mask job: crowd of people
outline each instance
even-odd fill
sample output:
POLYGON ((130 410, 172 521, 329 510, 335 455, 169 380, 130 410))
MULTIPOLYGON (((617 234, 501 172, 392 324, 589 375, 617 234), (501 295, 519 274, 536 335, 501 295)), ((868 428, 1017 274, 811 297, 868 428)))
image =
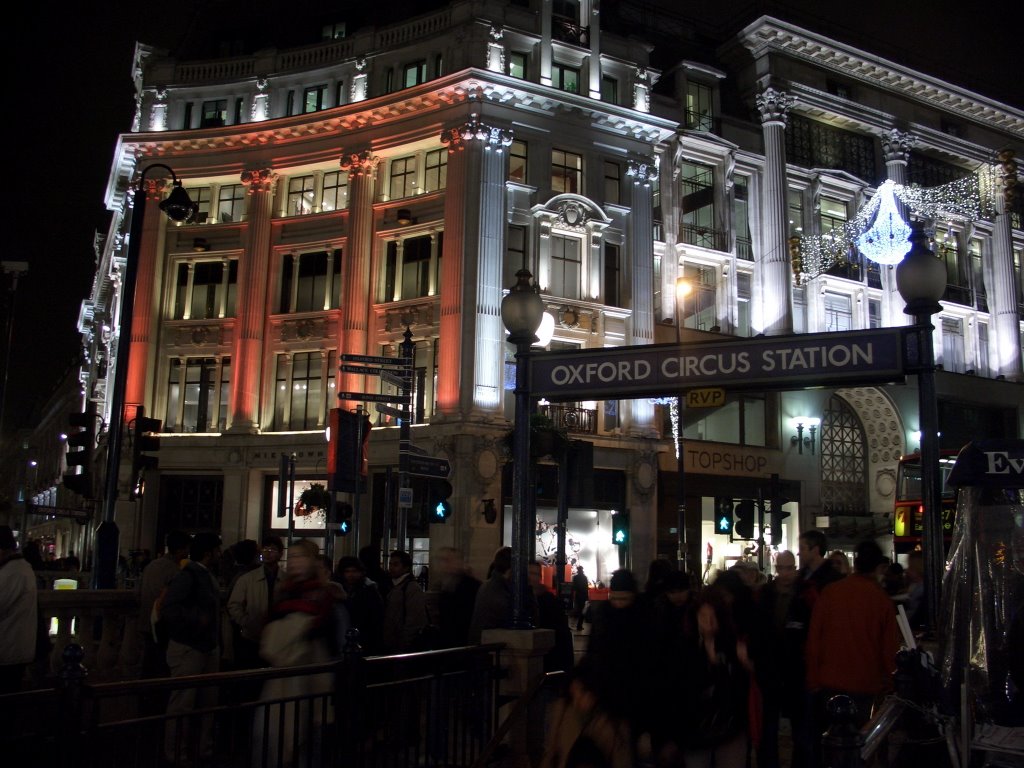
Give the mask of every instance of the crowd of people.
MULTIPOLYGON (((852 566, 844 553, 828 551, 824 534, 813 530, 800 534, 798 552, 778 552, 772 577, 766 579, 754 563, 743 558, 707 585, 697 584, 664 559, 651 562, 642 591, 634 573, 622 568, 611 575, 607 600, 590 601, 587 574, 578 566, 567 605, 542 583, 540 562, 530 563, 524 609, 533 626, 554 630, 555 643, 544 659, 545 671, 566 671, 568 681, 553 714, 543 768, 648 764, 660 768, 743 767, 755 751, 758 768, 779 767, 779 721, 788 718, 792 734, 792 767, 817 768, 821 765, 820 735, 826 726, 823 704, 836 692, 852 696, 861 722, 868 718, 873 703, 891 688, 897 647, 896 603, 916 612, 920 594, 912 575, 895 591, 889 565, 874 541, 859 544, 852 566), (582 654, 575 651, 571 622, 581 631, 585 615, 591 625, 582 654)), ((315 663, 357 651, 369 656, 480 643, 486 631, 513 626, 512 549, 500 547, 482 580, 474 577, 457 548, 441 547, 433 557, 435 600, 429 601, 408 552, 393 550, 382 568, 380 552, 371 547, 333 563, 309 540, 297 540, 287 549, 279 537, 240 541, 223 553, 219 536, 172 531, 166 535, 166 552, 145 564, 137 581, 141 676, 149 678, 315 663)), ((39 650, 34 643, 46 630, 24 631, 39 620, 31 596, 38 589, 30 551, 17 554, 10 528, 0 532, 0 600, 7 600, 0 641, 0 684, 5 692, 18 690, 39 650)), ((216 688, 175 688, 164 699, 148 701, 149 714, 166 713, 165 758, 173 763, 184 744, 199 744, 199 759, 210 756, 213 745, 207 718, 189 735, 186 713, 214 702, 216 688)), ((276 681, 290 690, 257 689, 230 694, 266 701, 321 690, 331 680, 313 676, 276 681)), ((286 742, 301 750, 316 734, 287 734, 286 742)), ((920 570, 912 558, 908 573, 920 570)))

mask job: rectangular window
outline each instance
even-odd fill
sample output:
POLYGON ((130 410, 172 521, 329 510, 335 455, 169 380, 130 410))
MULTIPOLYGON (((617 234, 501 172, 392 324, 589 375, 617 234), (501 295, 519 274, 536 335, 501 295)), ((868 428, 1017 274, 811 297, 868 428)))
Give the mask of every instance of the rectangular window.
POLYGON ((221 186, 218 198, 218 208, 220 223, 238 222, 244 220, 246 213, 247 201, 246 188, 240 184, 221 186))
POLYGON ((230 391, 230 359, 205 358, 171 359, 169 370, 167 410, 164 429, 193 433, 216 432, 226 427, 227 409, 230 391))
POLYGON ((552 149, 552 190, 556 193, 580 193, 582 189, 583 156, 557 149, 552 149))
POLYGON ((959 253, 959 240, 956 232, 949 230, 945 232, 936 231, 933 250, 946 266, 947 280, 947 288, 943 298, 947 300, 963 304, 968 303, 965 292, 962 287, 960 258, 959 253))
POLYGON ((526 242, 527 236, 527 230, 524 226, 509 225, 506 237, 506 253, 503 274, 502 287, 510 287, 516 284, 517 279, 515 275, 521 268, 528 267, 526 242))
POLYGON ((683 320, 683 327, 707 331, 718 325, 716 306, 716 292, 717 274, 715 269, 710 266, 684 266, 683 277, 687 287, 687 294, 679 299, 680 303, 679 311, 683 320))
POLYGON ((577 238, 552 235, 550 239, 551 255, 551 275, 550 288, 552 295, 569 299, 579 299, 581 290, 581 273, 582 269, 581 254, 581 241, 577 238))
POLYGON ((787 203, 789 230, 789 237, 801 237, 803 234, 803 191, 796 189, 789 189, 787 192, 787 203))
POLYGON ((304 89, 303 98, 303 113, 310 113, 320 111, 324 109, 327 92, 327 85, 318 85, 310 87, 304 89))
POLYGON ((235 99, 234 113, 232 123, 236 125, 243 123, 243 115, 244 99, 239 97, 235 99))
POLYGON ((848 215, 846 203, 838 200, 823 197, 820 201, 820 211, 819 218, 820 234, 824 235, 836 231, 841 232, 847 220, 848 215))
POLYGON ((727 394, 725 404, 715 409, 696 408, 686 409, 684 416, 683 438, 742 445, 759 446, 766 446, 766 399, 764 395, 739 395, 727 394))
POLYGON ((622 307, 621 298, 620 273, 620 246, 609 243, 604 243, 604 278, 605 304, 616 307, 622 307))
POLYGON ((984 323, 979 323, 977 327, 978 335, 978 349, 977 368, 976 373, 981 376, 991 376, 993 372, 990 370, 989 357, 988 326, 984 323))
POLYGON ((826 293, 824 296, 825 330, 830 332, 835 331, 848 331, 853 329, 852 301, 850 296, 840 294, 826 293))
POLYGON ((425 158, 424 191, 428 193, 445 189, 446 185, 447 157, 447 149, 440 149, 427 152, 425 158))
POLYGON ((295 90, 290 90, 286 92, 285 116, 291 116, 295 114, 295 90))
POLYGON ((192 201, 198 205, 198 210, 193 221, 195 223, 206 223, 209 217, 211 203, 212 199, 210 187, 200 187, 198 188, 187 188, 188 195, 192 201))
POLYGON ((743 337, 749 337, 752 335, 751 328, 751 289, 752 279, 750 274, 746 273, 737 273, 737 322, 736 335, 743 337))
POLYGON ((301 312, 313 312, 336 308, 339 304, 342 252, 336 249, 331 251, 324 250, 298 254, 285 254, 282 260, 280 311, 284 313, 301 312))
POLYGON ((605 161, 603 165, 604 169, 604 202, 608 204, 619 204, 621 201, 621 169, 617 162, 605 161))
POLYGON ((746 178, 738 176, 734 180, 734 194, 733 207, 736 242, 736 258, 753 261, 752 242, 749 220, 748 196, 748 183, 746 178))
POLYGON ((202 108, 202 119, 200 127, 205 128, 222 126, 226 124, 227 120, 227 100, 203 101, 202 108))
POLYGON ((315 177, 311 176, 293 177, 288 179, 286 216, 308 215, 314 211, 315 177))
POLYGON ((714 181, 713 168, 692 163, 682 162, 681 167, 681 199, 683 214, 681 221, 681 238, 683 242, 711 249, 717 248, 719 238, 715 228, 714 181))
MULTIPOLYGON (((432 238, 428 235, 387 242, 386 249, 384 290, 383 301, 399 301, 430 296, 430 287, 432 260, 432 238)), ((439 235, 437 246, 439 254, 443 245, 439 235)))
POLYGON ((877 328, 882 327, 881 316, 881 304, 880 300, 874 299, 868 299, 868 328, 877 328))
POLYGON ((607 76, 602 76, 601 81, 601 100, 607 103, 614 104, 618 104, 618 80, 607 76))
POLYGON ((686 129, 708 132, 713 131, 712 106, 712 88, 705 84, 689 81, 686 86, 686 102, 685 119, 686 129))
POLYGON ((185 102, 184 107, 182 125, 182 129, 188 130, 192 128, 192 121, 194 108, 194 104, 191 102, 185 102))
POLYGON ((236 259, 227 261, 208 261, 180 263, 177 268, 177 274, 174 309, 174 319, 214 319, 234 316, 237 293, 237 275, 238 263, 236 259))
POLYGON ((578 68, 571 67, 555 63, 553 63, 551 68, 552 78, 552 85, 561 90, 572 93, 579 93, 580 71, 578 68))
POLYGON ((963 327, 963 321, 958 318, 942 317, 942 356, 941 363, 944 370, 953 372, 962 373, 966 370, 965 363, 965 351, 963 327))
POLYGON ((325 409, 325 378, 331 377, 331 368, 324 366, 324 354, 319 351, 277 355, 274 429, 278 431, 287 430, 313 430, 323 426, 325 409))
POLYGON ((519 140, 513 140, 509 149, 509 180, 520 183, 527 183, 527 143, 519 140))
POLYGON ((390 164, 389 191, 389 197, 393 200, 409 197, 415 194, 416 180, 416 160, 414 156, 393 159, 390 164))
POLYGON ((513 77, 521 79, 526 79, 527 61, 527 54, 513 51, 508 54, 508 74, 513 77))
POLYGON ((348 176, 347 172, 335 171, 325 173, 323 179, 323 192, 321 200, 321 211, 326 212, 338 210, 343 210, 347 208, 348 176))
POLYGON ((982 251, 982 245, 980 240, 973 238, 969 242, 969 252, 971 264, 971 277, 974 302, 974 307, 980 311, 987 312, 988 308, 983 272, 982 251))
POLYGON ((443 56, 442 54, 436 54, 434 61, 434 76, 435 78, 443 76, 445 72, 443 56))
POLYGON ((403 71, 403 88, 411 87, 426 81, 426 60, 421 60, 404 66, 403 71))

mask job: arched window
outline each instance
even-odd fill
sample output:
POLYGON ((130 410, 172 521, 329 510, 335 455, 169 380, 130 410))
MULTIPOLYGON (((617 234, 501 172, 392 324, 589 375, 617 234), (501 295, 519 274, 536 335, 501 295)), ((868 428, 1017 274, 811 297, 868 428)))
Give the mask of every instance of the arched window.
POLYGON ((829 400, 822 420, 820 446, 822 481, 821 490, 822 514, 836 516, 853 516, 869 514, 866 501, 868 497, 866 463, 866 438, 861 422, 849 405, 840 397, 833 395, 829 400))

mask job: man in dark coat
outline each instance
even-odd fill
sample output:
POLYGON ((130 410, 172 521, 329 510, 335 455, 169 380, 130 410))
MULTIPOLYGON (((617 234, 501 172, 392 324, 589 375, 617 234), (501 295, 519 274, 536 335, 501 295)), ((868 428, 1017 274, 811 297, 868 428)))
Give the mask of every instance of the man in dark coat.
POLYGON ((443 647, 458 647, 469 644, 469 632, 477 594, 482 582, 466 570, 462 553, 454 547, 441 547, 432 559, 440 576, 438 601, 439 623, 443 647))
POLYGON ((576 630, 582 632, 584 619, 584 613, 589 597, 589 582, 582 565, 577 565, 575 574, 572 579, 573 613, 577 617, 576 630))

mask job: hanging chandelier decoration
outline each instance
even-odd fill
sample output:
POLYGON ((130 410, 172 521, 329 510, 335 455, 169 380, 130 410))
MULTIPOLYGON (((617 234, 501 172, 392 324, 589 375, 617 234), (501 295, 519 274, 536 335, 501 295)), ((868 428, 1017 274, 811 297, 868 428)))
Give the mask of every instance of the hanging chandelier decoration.
POLYGON ((804 280, 813 278, 827 271, 836 264, 848 260, 851 249, 857 248, 869 259, 885 264, 898 263, 909 248, 909 242, 897 258, 896 251, 909 234, 909 228, 899 213, 896 200, 904 204, 908 212, 920 219, 936 219, 969 221, 992 218, 995 214, 994 193, 996 187, 995 166, 989 166, 975 173, 938 187, 924 188, 917 185, 900 185, 888 180, 879 187, 876 194, 844 225, 826 234, 800 237, 801 274, 797 278, 804 280))

